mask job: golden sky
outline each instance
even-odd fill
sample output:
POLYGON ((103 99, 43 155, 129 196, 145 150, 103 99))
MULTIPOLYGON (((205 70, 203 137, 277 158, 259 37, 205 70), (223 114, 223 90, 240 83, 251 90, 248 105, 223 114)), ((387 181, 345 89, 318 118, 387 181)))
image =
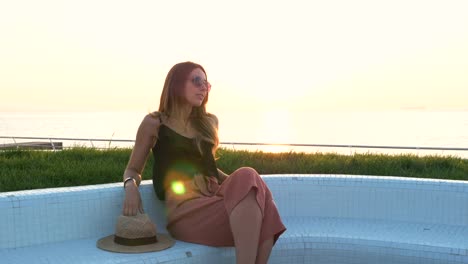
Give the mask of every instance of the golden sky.
POLYGON ((27 0, 0 2, 0 111, 62 110, 157 110, 164 79, 171 66, 178 62, 190 60, 204 65, 213 86, 208 109, 214 112, 242 109, 267 110, 286 108, 299 111, 356 109, 369 110, 420 108, 431 109, 468 109, 468 1, 395 0, 391 1, 368 0, 286 1, 180 1, 27 0))

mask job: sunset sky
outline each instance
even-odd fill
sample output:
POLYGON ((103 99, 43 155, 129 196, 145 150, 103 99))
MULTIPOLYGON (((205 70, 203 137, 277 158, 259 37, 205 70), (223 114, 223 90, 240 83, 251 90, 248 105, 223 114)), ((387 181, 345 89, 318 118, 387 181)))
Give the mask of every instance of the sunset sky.
POLYGON ((391 1, 366 0, 288 1, 180 1, 24 0, 26 1, 0 1, 0 111, 62 111, 131 110, 144 111, 157 109, 164 79, 171 66, 182 61, 193 61, 203 65, 213 86, 208 109, 215 112, 243 109, 274 111, 285 108, 300 111, 333 110, 440 109, 468 110, 468 1, 395 0, 391 1))

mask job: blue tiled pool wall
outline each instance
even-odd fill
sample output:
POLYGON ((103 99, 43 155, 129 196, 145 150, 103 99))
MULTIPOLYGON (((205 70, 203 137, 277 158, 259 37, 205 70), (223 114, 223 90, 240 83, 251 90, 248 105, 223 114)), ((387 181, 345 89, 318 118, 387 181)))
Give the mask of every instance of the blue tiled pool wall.
MULTIPOLYGON (((0 243, 0 248, 14 248, 68 240, 104 236, 114 233, 114 225, 108 223, 114 223, 121 213, 124 194, 121 184, 107 184, 104 185, 49 189, 0 194, 0 207, 6 218, 6 229, 1 230, 0 243)), ((156 199, 151 183, 147 181, 141 186, 140 190, 145 210, 157 224, 158 232, 167 233, 165 215, 161 214, 164 210, 163 203, 156 199)))
POLYGON ((282 177, 270 175, 265 175, 266 180, 274 195, 275 200, 282 216, 306 216, 329 217, 356 218, 373 219, 442 224, 468 226, 468 182, 464 181, 437 180, 431 179, 421 179, 417 180, 409 178, 373 176, 360 176, 338 175, 325 176, 315 175, 297 175, 289 177, 282 177))
MULTIPOLYGON (((436 180, 416 180, 388 177, 309 175, 293 175, 283 176, 265 175, 263 177, 272 191, 281 214, 284 218, 300 216, 307 217, 333 217, 355 219, 389 219, 400 221, 434 223, 442 223, 467 227, 468 205, 468 182, 436 180)), ((0 193, 0 209, 3 215, 4 225, 0 232, 0 249, 15 248, 74 239, 99 237, 112 234, 115 221, 122 209, 123 193, 121 183, 104 185, 37 190, 9 193, 0 193)), ((388 253, 392 249, 376 247, 376 252, 372 253, 372 244, 362 248, 346 251, 346 243, 342 249, 335 243, 311 241, 306 250, 299 236, 296 241, 292 237, 287 243, 283 243, 271 254, 276 256, 273 263, 282 259, 290 263, 352 263, 384 263, 371 260, 388 253), (340 252, 349 253, 340 261, 340 252), (334 251, 330 254, 319 254, 324 250, 334 251)), ((160 231, 164 232, 165 222, 162 203, 156 199, 150 181, 146 181, 142 184, 141 191, 145 210, 156 222, 160 231)), ((413 251, 406 256, 400 256, 401 260, 394 259, 395 263, 419 263, 424 254, 413 251), (409 262, 412 258, 419 261, 409 262)), ((425 263, 449 263, 449 258, 437 258, 435 251, 425 263)), ((229 254, 234 255, 232 249, 226 249, 229 254)), ((454 255, 453 263, 458 260, 454 255)))

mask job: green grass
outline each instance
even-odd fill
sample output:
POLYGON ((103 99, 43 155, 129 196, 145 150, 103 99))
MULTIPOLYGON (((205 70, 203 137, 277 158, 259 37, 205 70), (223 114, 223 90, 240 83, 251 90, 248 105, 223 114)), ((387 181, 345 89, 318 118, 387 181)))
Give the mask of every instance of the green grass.
MULTIPOLYGON (((429 156, 365 154, 345 155, 317 153, 311 154, 291 152, 287 153, 275 153, 239 151, 220 148, 217 154, 218 158, 217 163, 218 167, 227 173, 231 173, 240 167, 247 166, 255 168, 260 174, 280 174, 284 173, 327 174, 376 175, 461 180, 468 181, 468 160, 450 156, 429 156)), ((119 149, 99 150, 91 148, 77 147, 56 152, 48 151, 16 150, 0 151, 0 192, 44 188, 87 185, 116 182, 120 182, 132 149, 119 149)), ((142 179, 151 179, 153 159, 150 154, 142 179)))

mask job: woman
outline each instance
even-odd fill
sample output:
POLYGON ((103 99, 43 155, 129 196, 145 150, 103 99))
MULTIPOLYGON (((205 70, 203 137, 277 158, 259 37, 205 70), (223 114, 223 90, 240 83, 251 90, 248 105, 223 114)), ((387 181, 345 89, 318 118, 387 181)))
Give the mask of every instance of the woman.
POLYGON ((286 229, 281 220, 270 190, 256 171, 251 168, 241 168, 228 175, 217 168, 214 157, 219 142, 217 133, 218 125, 217 117, 206 112, 206 105, 211 85, 207 80, 206 73, 202 66, 191 62, 185 62, 174 65, 166 77, 160 101, 159 111, 147 115, 139 127, 134 148, 124 174, 125 198, 123 209, 123 215, 136 215, 138 211, 143 212, 140 194, 138 189, 143 169, 151 149, 155 160, 153 171, 153 185, 158 198, 166 201, 168 222, 167 228, 171 235, 178 240, 212 246, 236 246, 236 263, 267 263, 272 248, 279 237, 286 229))

